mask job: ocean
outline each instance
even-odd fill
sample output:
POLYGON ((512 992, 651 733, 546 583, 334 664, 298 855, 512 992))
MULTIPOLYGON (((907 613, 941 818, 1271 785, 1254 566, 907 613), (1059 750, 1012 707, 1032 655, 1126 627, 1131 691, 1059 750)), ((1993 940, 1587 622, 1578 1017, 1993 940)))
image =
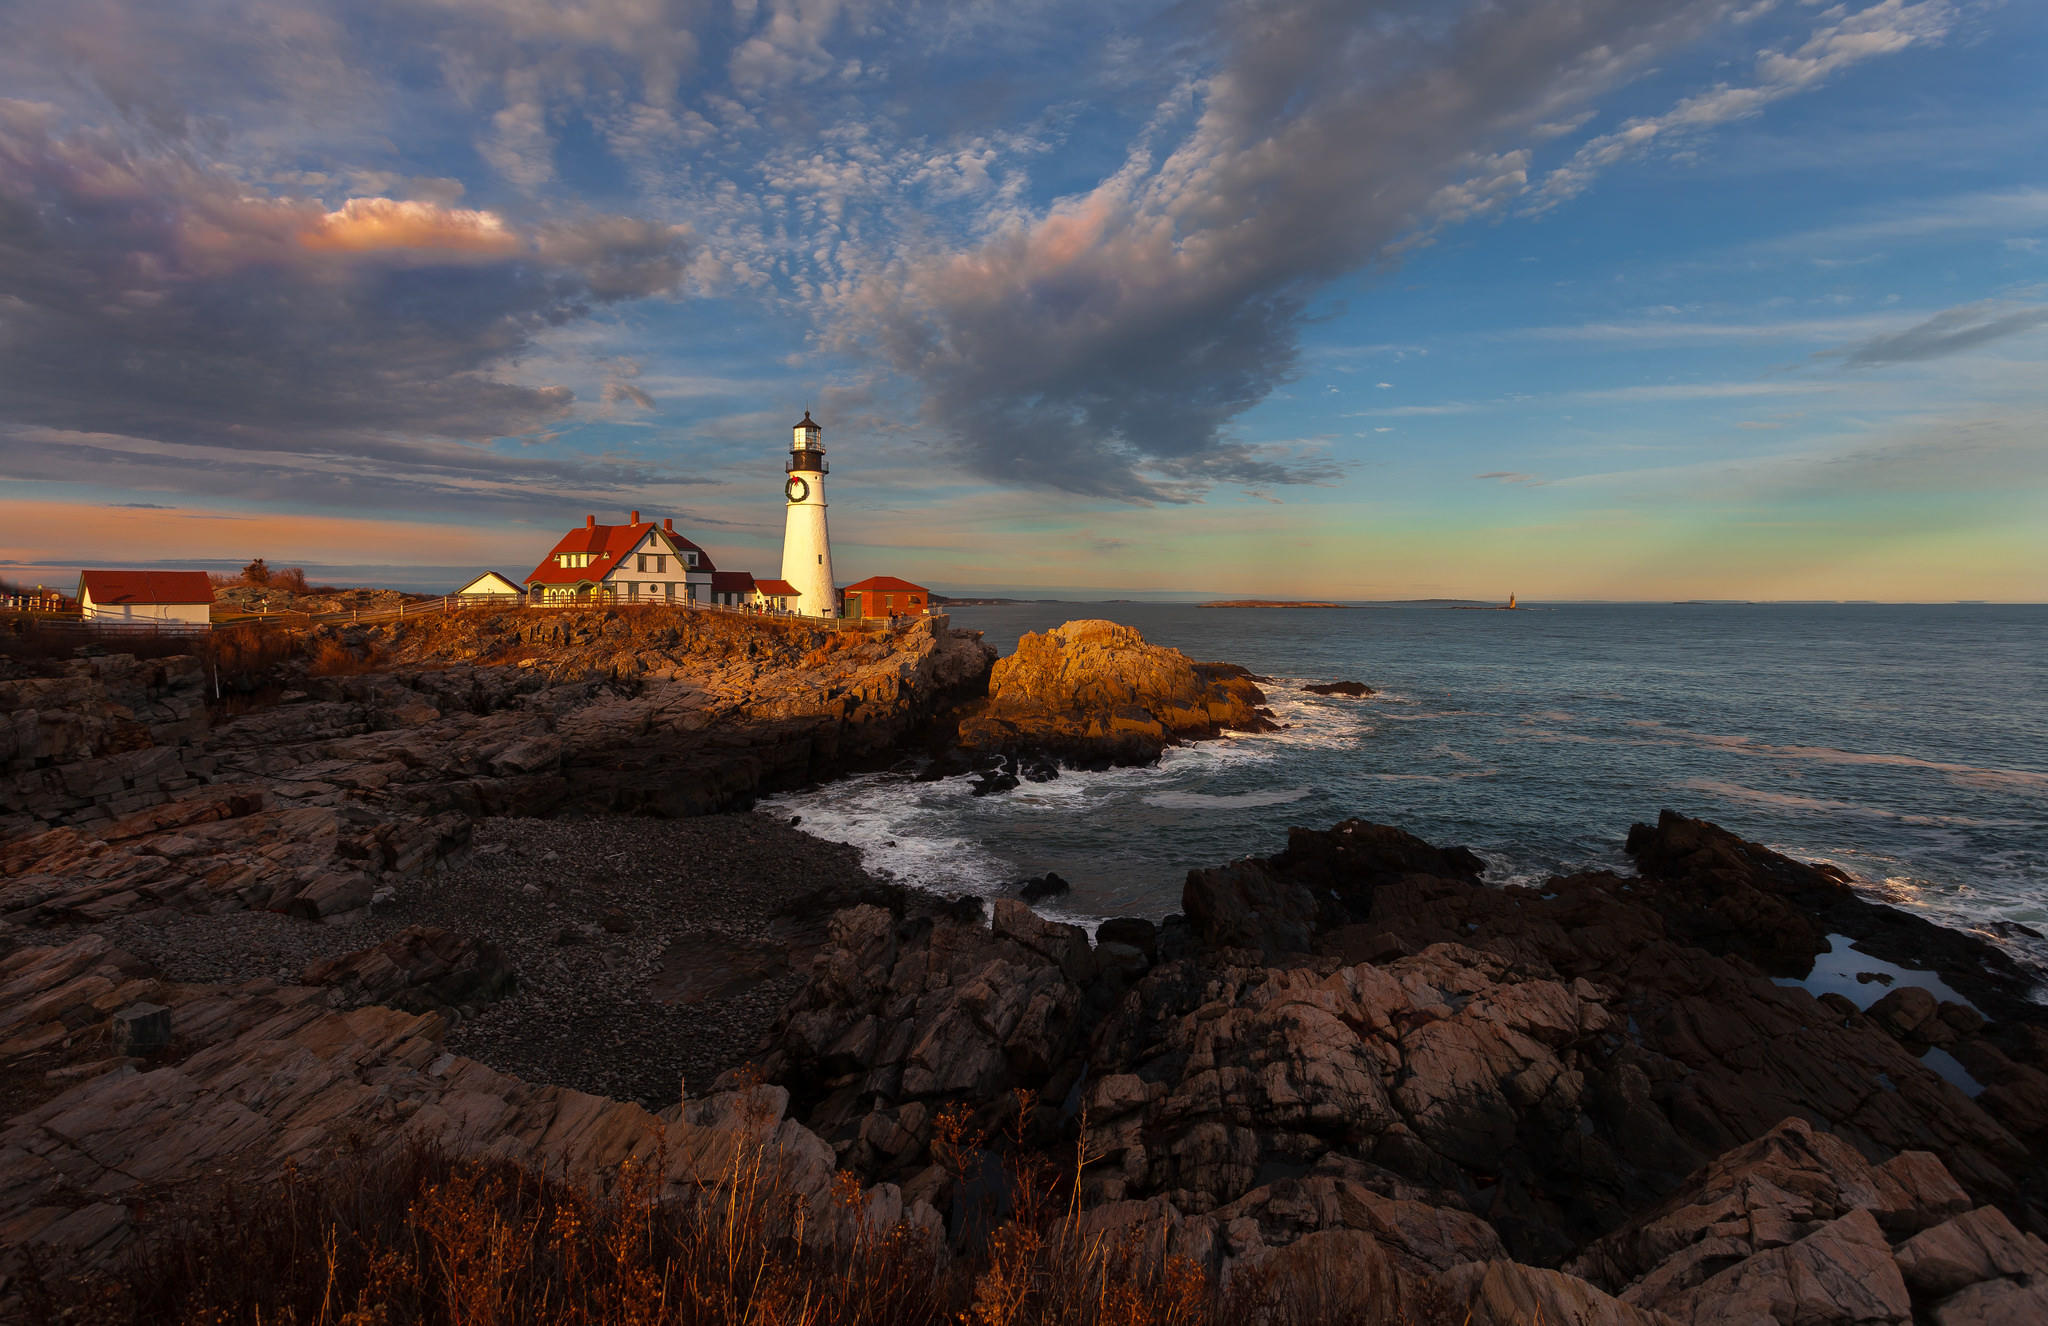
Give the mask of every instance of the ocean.
POLYGON ((859 846, 868 869, 926 889, 996 895, 1025 877, 1056 871, 1073 891, 1041 910, 1071 920, 1174 912, 1187 869, 1279 850, 1291 825, 1324 827, 1351 816, 1396 825, 1439 845, 1467 845, 1487 861, 1489 883, 1519 883, 1585 867, 1629 868, 1621 846, 1630 825, 1668 808, 1705 818, 1794 857, 1838 865, 1874 897, 1998 937, 2040 962, 2048 948, 2016 927, 2048 929, 2048 607, 1980 605, 1534 605, 1512 612, 1411 605, 1350 609, 1212 609, 1186 605, 1037 603, 953 609, 952 620, 1008 654, 1021 634, 1085 616, 1115 619, 1198 659, 1237 662, 1260 674, 1282 729, 1171 749, 1155 767, 1079 773, 981 798, 960 778, 920 785, 903 772, 864 775, 772 799, 813 834, 859 846), (1379 692, 1364 700, 1310 695, 1304 682, 1361 680, 1379 692))

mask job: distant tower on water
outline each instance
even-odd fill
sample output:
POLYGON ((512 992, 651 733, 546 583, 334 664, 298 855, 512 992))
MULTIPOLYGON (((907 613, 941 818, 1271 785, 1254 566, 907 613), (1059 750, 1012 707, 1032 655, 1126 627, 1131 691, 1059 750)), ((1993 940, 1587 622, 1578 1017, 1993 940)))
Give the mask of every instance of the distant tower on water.
POLYGON ((793 427, 793 442, 786 470, 785 494, 787 506, 785 541, 781 578, 798 590, 797 610, 804 615, 830 617, 838 615, 830 550, 823 479, 828 470, 821 440, 821 429, 806 410, 803 419, 793 427))

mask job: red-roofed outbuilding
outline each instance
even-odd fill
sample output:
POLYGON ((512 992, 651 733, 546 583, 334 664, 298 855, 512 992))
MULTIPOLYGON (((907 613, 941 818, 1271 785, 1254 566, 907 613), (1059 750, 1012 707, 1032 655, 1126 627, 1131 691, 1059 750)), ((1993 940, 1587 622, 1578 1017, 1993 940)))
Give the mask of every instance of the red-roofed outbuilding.
POLYGON ((894 576, 873 576, 843 588, 844 616, 851 617, 923 616, 930 613, 930 592, 924 587, 894 576))
POLYGON ((105 623, 148 623, 195 629, 209 629, 214 593, 208 574, 199 571, 87 570, 81 573, 78 595, 83 620, 105 623))
POLYGON ((771 611, 784 612, 795 611, 800 593, 797 587, 789 581, 778 579, 757 579, 754 583, 755 604, 771 611))
POLYGON ((751 573, 744 571, 717 571, 712 574, 710 589, 710 601, 715 604, 732 607, 745 607, 751 604, 756 582, 751 573))

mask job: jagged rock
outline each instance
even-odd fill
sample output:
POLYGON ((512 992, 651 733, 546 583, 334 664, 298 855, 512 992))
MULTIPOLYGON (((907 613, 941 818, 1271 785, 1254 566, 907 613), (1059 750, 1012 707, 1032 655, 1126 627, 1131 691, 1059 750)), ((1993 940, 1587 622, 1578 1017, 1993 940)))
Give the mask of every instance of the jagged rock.
POLYGON ((1701 1325, 1733 1321, 1792 1321, 1817 1323, 1905 1323, 1911 1321, 1911 1297, 1878 1224, 1869 1211, 1859 1208, 1789 1245, 1758 1253, 1716 1274, 1696 1287, 1657 1301, 1656 1306, 1679 1322, 1701 1325))
POLYGON ((1927 1044, 1945 1044, 1955 1039, 1955 1032, 1940 1020, 1938 1002, 1933 994, 1922 988, 1909 985, 1894 989, 1872 1004, 1866 1012, 1869 1017, 1899 1039, 1927 1044))
POLYGON ((1923 1301, 1945 1300, 1975 1285, 1994 1280, 2016 1281, 2048 1290, 2048 1245, 2033 1235, 2020 1233, 1997 1208, 1986 1207, 1970 1211, 1914 1236, 1898 1246, 1893 1255, 1912 1294, 1923 1301))
POLYGON ((1374 688, 1360 682, 1347 680, 1325 683, 1309 683, 1302 688, 1309 692, 1326 696, 1337 695, 1355 698, 1369 697, 1376 693, 1374 688))
POLYGON ((1634 1302, 1683 1315, 1677 1306, 1724 1268, 1799 1241, 1856 1211, 1867 1212, 1877 1228, 1894 1237, 1915 1233, 1970 1208, 1970 1199, 1933 1157, 1911 1152, 1875 1166, 1846 1142, 1797 1118, 1786 1120, 1765 1135, 1712 1160, 1651 1215, 1592 1244, 1566 1268, 1634 1302))
POLYGON ((1815 955, 1828 950, 1827 927, 1817 917, 1828 908, 1854 897, 1848 878, 1832 866, 1802 864, 1741 839, 1720 827, 1666 810, 1654 827, 1638 823, 1629 830, 1626 847, 1644 877, 1661 882, 1657 905, 1668 920, 1677 920, 1687 935, 1749 959, 1775 975, 1804 975, 1815 955))
POLYGON ((1484 867, 1478 857, 1464 848, 1438 849, 1401 830, 1350 819, 1327 831, 1290 829, 1288 848, 1276 858, 1243 860, 1221 868, 1191 871, 1183 892, 1183 907, 1200 940, 1213 946, 1251 948, 1273 956, 1312 952, 1319 934, 1372 915, 1375 890, 1419 879, 1466 885, 1476 885, 1484 867))
POLYGON ((1032 903, 1067 894, 1072 886, 1055 872, 1047 872, 1044 876, 1022 880, 1017 887, 1018 896, 1026 903, 1032 903))
POLYGON ((1238 1249, 1256 1241, 1267 1246, 1283 1246, 1309 1233, 1340 1228, 1368 1234, 1397 1267, 1415 1279, 1472 1262, 1506 1258, 1498 1234, 1482 1220, 1466 1212, 1407 1199, 1384 1196, 1358 1182, 1325 1175, 1312 1175, 1262 1186, 1205 1217, 1238 1249))
MULTIPOLYGON (((636 1105, 520 1081, 440 1049, 445 1019, 380 1007, 331 1012, 318 989, 260 983, 237 988, 175 986, 164 995, 183 1058, 145 1072, 126 1064, 59 1089, 0 1126, 0 1277, 12 1273, 23 1250, 105 1263, 130 1242, 138 1215, 184 1185, 213 1184, 228 1166, 248 1172, 291 1165, 311 1170, 339 1148, 399 1151, 421 1139, 457 1155, 515 1160, 548 1175, 601 1190, 616 1181, 626 1163, 660 1164, 656 1196, 679 1201, 725 1179, 758 1146, 767 1174, 818 1213, 834 1209, 832 1149, 783 1113, 785 1094, 768 1086, 650 1113, 636 1105)), ((16 1034, 98 992, 101 1000, 119 993, 107 985, 134 964, 96 935, 63 945, 23 947, 0 958, 0 1066, 8 1070, 48 1040, 16 1034)), ((894 1189, 865 1194, 861 1218, 935 1231, 942 1223, 928 1205, 904 1202, 894 1189)), ((818 1221, 814 1234, 829 1241, 850 1230, 843 1216, 818 1221)))
POLYGON ((1522 1265, 1504 1259, 1456 1267, 1441 1279, 1451 1303, 1466 1308, 1461 1320, 1472 1326, 1525 1326, 1529 1323, 1557 1323, 1566 1326, 1670 1326, 1671 1318, 1608 1296, 1595 1287, 1563 1273, 1522 1265))
POLYGON ((111 1020, 111 1041, 114 1054, 118 1056, 139 1056, 153 1053, 169 1045, 172 1033, 170 1010, 161 1004, 138 1002, 117 1011, 111 1020))
POLYGON ((413 1012, 424 1012, 485 1004, 500 998, 515 982, 515 973, 506 955, 490 940, 453 933, 437 927, 409 926, 373 947, 308 965, 301 978, 307 986, 329 986, 338 992, 341 1007, 378 1004, 413 1012))
POLYGON ((1151 920, 1133 917, 1118 917, 1098 923, 1095 936, 1098 944, 1111 943, 1124 944, 1141 952, 1149 959, 1157 956, 1159 947, 1158 928, 1151 920))
MULTIPOLYGON (((1183 739, 1213 736, 1224 729, 1265 730, 1273 725, 1260 711, 1265 697, 1250 680, 1223 668, 1196 663, 1177 650, 1150 645, 1132 628, 1105 621, 1081 620, 1022 637, 1014 653, 998 661, 990 675, 987 701, 960 721, 958 742, 970 751, 1032 754, 1034 766, 1056 759, 1081 767, 1151 763, 1167 745, 1183 739)), ((999 776, 1014 787, 1015 769, 999 776)))

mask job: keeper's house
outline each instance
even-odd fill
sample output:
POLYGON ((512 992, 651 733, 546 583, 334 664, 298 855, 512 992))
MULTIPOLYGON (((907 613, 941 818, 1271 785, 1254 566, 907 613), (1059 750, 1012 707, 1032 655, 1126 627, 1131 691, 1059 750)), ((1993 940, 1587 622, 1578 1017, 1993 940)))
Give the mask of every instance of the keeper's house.
POLYGON ((672 520, 664 519, 659 526, 642 520, 635 510, 624 525, 600 525, 589 515, 583 527, 570 530, 525 580, 530 603, 561 604, 580 602, 654 603, 709 602, 715 568, 704 550, 674 531, 672 520))
POLYGON ((844 616, 852 618, 874 618, 929 615, 930 609, 930 592, 924 587, 893 576, 873 576, 845 587, 842 592, 844 616))
POLYGON ((210 629, 210 614, 215 595, 207 573, 193 571, 88 570, 82 572, 77 596, 83 620, 101 624, 151 624, 163 627, 201 631, 210 629))

